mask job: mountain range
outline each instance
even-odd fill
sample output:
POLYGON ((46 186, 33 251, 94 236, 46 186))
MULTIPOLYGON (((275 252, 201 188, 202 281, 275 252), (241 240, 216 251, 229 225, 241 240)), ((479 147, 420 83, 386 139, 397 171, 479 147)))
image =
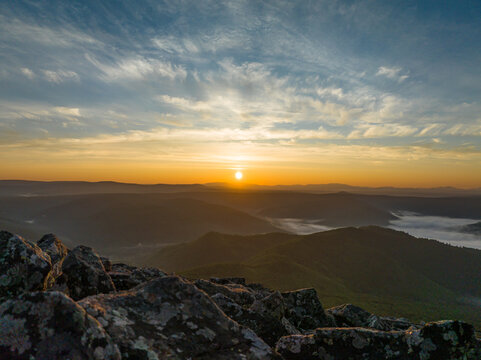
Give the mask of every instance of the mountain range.
POLYGON ((358 228, 349 227, 307 235, 280 234, 276 233, 246 236, 237 236, 211 232, 191 242, 168 246, 139 261, 142 265, 157 266, 194 278, 223 277, 245 277, 248 281, 262 283, 272 288, 284 291, 304 287, 314 287, 328 306, 333 306, 353 299, 367 309, 382 314, 392 313, 415 320, 423 318, 447 318, 454 317, 468 320, 481 327, 481 251, 473 249, 450 246, 433 240, 416 238, 405 233, 380 227, 370 226, 358 228))

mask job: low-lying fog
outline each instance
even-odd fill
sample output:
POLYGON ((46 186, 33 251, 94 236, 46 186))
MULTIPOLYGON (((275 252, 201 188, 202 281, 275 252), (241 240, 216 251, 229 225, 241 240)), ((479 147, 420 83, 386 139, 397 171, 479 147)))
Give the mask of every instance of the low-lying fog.
POLYGON ((480 220, 472 219, 463 219, 434 216, 425 216, 409 213, 402 213, 400 214, 395 214, 399 219, 392 221, 389 227, 397 230, 404 231, 414 236, 433 239, 456 246, 462 246, 481 249, 481 236, 465 233, 458 229, 466 225, 478 222, 480 220))
POLYGON ((288 232, 300 235, 305 235, 328 230, 332 229, 334 228, 319 224, 319 220, 314 220, 291 218, 272 218, 268 220, 275 226, 288 232))
MULTIPOLYGON (((481 236, 462 232, 461 233, 460 228, 466 225, 478 222, 480 220, 472 219, 463 219, 435 216, 427 216, 411 213, 395 213, 398 219, 390 222, 392 223, 387 227, 397 230, 406 232, 416 237, 433 239, 456 246, 462 246, 479 249, 481 250, 481 236)), ((294 233, 302 235, 333 229, 332 227, 321 225, 319 220, 296 219, 288 218, 282 219, 270 219, 274 225, 284 230, 294 233)))

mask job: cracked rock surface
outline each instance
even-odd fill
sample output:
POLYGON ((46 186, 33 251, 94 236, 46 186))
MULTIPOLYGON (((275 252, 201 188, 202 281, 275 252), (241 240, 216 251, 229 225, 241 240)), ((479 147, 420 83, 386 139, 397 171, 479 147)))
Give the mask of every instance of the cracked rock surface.
POLYGON ((403 331, 381 331, 373 329, 357 327, 341 328, 320 328, 309 334, 288 336, 282 338, 277 342, 276 350, 286 359, 298 360, 323 359, 400 359, 446 360, 480 359, 481 353, 478 342, 474 335, 474 330, 471 325, 458 321, 441 321, 427 324, 419 329, 411 329, 403 331))
POLYGON ((51 263, 50 256, 42 251, 37 245, 18 236, 6 231, 0 231, 0 297, 5 296, 14 296, 26 291, 45 290, 51 276, 51 271, 52 267, 51 263))
POLYGON ((226 316, 206 294, 191 283, 176 276, 168 276, 149 281, 131 290, 115 294, 91 296, 80 301, 79 305, 85 308, 87 312, 99 321, 119 346, 123 357, 144 359, 159 358, 186 359, 190 358, 201 359, 272 359, 276 357, 272 349, 259 338, 252 330, 243 327, 226 316))
POLYGON ((53 292, 32 292, 0 303, 0 359, 91 359, 100 360, 104 359, 113 360, 121 359, 117 346, 110 338, 101 325, 81 307, 63 293, 51 291, 53 292))
POLYGON ((87 296, 102 293, 107 293, 115 291, 115 287, 110 276, 105 270, 104 266, 99 256, 94 250, 89 247, 83 246, 78 246, 69 252, 62 265, 62 272, 65 277, 65 281, 69 291, 69 295, 75 300, 81 299, 87 296))

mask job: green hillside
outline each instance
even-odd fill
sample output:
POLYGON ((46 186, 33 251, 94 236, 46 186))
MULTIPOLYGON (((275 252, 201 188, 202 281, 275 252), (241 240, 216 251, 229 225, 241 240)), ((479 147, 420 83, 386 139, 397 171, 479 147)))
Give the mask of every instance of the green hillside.
POLYGON ((376 227, 338 229, 309 235, 270 234, 247 236, 235 236, 211 233, 189 243, 167 247, 149 258, 145 263, 181 273, 189 277, 232 276, 241 276, 252 282, 259 282, 280 290, 288 290, 303 287, 315 287, 326 307, 348 302, 359 304, 371 311, 381 314, 394 314, 416 320, 432 320, 444 318, 461 318, 481 326, 481 307, 468 304, 467 299, 481 299, 481 251, 450 246, 433 240, 419 239, 398 231, 376 227))
POLYGON ((188 268, 198 267, 220 262, 230 262, 232 263, 245 261, 257 254, 262 250, 266 249, 286 241, 295 239, 296 235, 284 233, 271 233, 249 236, 233 235, 214 232, 209 232, 198 239, 190 242, 167 246, 153 256, 150 256, 142 260, 143 265, 154 266, 161 264, 162 268, 168 271, 175 271, 184 270, 188 268))

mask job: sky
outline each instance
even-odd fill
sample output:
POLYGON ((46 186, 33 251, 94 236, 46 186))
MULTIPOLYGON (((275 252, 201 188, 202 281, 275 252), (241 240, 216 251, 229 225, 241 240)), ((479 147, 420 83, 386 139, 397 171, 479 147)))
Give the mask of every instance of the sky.
POLYGON ((145 183, 197 183, 235 181, 235 171, 243 171, 243 182, 265 184, 343 183, 372 186, 441 186, 477 187, 481 186, 481 4, 477 1, 207 1, 14 1, 0 0, 0 175, 2 179, 117 181, 145 183))

